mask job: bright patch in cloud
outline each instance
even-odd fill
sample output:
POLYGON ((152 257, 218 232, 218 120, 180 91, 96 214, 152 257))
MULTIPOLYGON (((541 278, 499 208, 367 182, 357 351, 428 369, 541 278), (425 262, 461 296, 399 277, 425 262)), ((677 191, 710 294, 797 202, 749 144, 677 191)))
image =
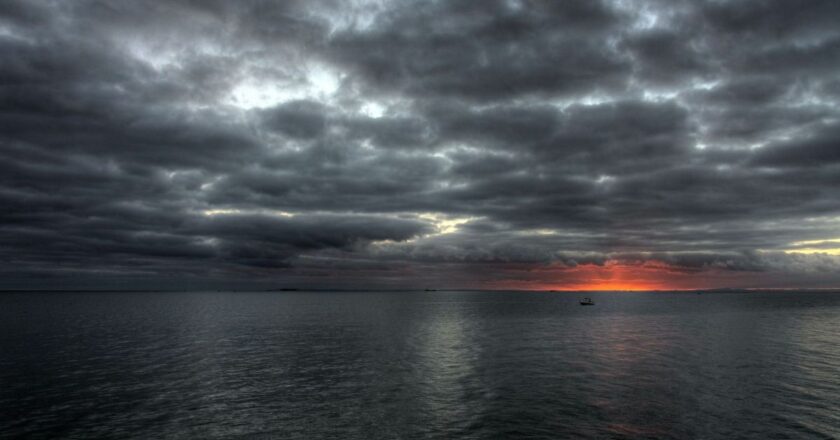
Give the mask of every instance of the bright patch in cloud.
POLYGON ((440 214, 430 213, 417 215, 419 218, 431 221, 434 225, 437 231, 436 235, 449 234, 457 232, 459 230, 459 226, 478 219, 478 217, 473 217, 457 218, 447 217, 440 214))
POLYGON ((383 116, 385 111, 385 107, 379 103, 373 102, 367 102, 361 106, 360 112, 368 117, 375 118, 379 118, 383 116))
POLYGON ((813 240, 800 241, 791 243, 792 248, 786 250, 783 252, 790 254, 796 253, 803 254, 817 254, 840 255, 840 238, 833 238, 835 239, 813 240))
POLYGON ((227 104, 246 110, 255 108, 259 109, 271 107, 290 101, 303 99, 326 103, 333 99, 340 86, 344 74, 322 64, 314 64, 305 70, 301 78, 283 78, 252 76, 247 76, 234 86, 232 88, 227 99, 227 104))

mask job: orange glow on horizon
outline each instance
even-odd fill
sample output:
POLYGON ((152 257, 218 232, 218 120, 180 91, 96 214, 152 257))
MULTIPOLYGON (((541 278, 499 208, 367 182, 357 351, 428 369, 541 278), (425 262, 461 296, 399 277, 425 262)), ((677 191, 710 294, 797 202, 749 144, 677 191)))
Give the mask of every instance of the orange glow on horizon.
POLYGON ((592 264, 580 265, 566 270, 564 275, 571 279, 555 290, 587 290, 591 291, 602 290, 625 291, 660 290, 671 290, 674 286, 668 282, 667 272, 668 268, 658 264, 651 264, 647 262, 642 264, 633 265, 609 261, 601 266, 592 264))
POLYGON ((592 264, 583 264, 571 267, 553 265, 533 270, 529 273, 534 277, 530 280, 518 280, 500 283, 494 287, 531 290, 584 291, 620 291, 689 290, 737 286, 745 280, 738 278, 743 274, 727 273, 711 268, 688 269, 673 266, 661 261, 653 260, 627 262, 613 260, 609 260, 602 265, 592 264))

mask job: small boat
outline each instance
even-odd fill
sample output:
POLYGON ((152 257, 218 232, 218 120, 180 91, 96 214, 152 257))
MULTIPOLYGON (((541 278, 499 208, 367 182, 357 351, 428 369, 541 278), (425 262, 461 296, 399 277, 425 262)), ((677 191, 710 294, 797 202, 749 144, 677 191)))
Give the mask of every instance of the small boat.
POLYGON ((595 305, 595 303, 591 300, 593 299, 586 297, 588 298, 582 298, 584 299, 580 300, 580 305, 585 305, 583 306, 590 305, 595 305))

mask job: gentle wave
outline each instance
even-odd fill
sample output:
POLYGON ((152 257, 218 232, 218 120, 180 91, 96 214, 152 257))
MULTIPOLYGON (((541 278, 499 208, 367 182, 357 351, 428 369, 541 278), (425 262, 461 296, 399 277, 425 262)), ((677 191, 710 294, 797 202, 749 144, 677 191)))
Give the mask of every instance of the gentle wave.
POLYGON ((595 307, 579 307, 576 294, 504 292, 406 292, 150 293, 78 293, 0 294, 0 436, 56 438, 580 438, 840 438, 840 335, 840 294, 788 292, 736 294, 594 293, 595 307))

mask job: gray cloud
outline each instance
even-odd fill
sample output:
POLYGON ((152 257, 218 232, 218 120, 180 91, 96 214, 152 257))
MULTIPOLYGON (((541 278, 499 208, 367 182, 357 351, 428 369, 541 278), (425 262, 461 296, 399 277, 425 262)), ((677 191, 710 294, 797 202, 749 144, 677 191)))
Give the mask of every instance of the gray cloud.
POLYGON ((696 278, 697 285, 836 286, 840 281, 840 204, 839 128, 840 8, 834 0, 795 5, 780 1, 644 1, 632 5, 619 1, 499 1, 218 2, 162 1, 143 3, 11 1, 0 4, 0 217, 0 260, 5 287, 59 287, 122 282, 223 285, 404 286, 435 282, 462 287, 562 284, 573 268, 655 264, 663 273, 696 278))

